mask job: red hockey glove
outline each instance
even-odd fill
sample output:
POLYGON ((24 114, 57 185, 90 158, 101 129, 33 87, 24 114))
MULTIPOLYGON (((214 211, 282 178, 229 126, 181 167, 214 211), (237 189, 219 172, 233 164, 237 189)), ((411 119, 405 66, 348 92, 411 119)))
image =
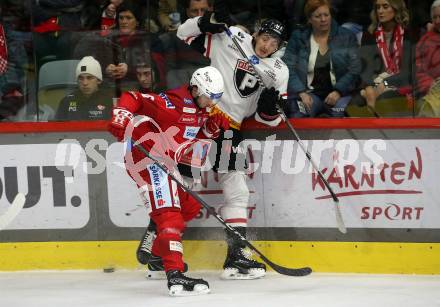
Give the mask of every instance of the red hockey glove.
POLYGON ((111 134, 115 136, 118 141, 123 141, 124 137, 125 130, 127 126, 131 119, 133 119, 134 115, 129 111, 125 109, 117 107, 113 109, 113 114, 112 119, 108 126, 108 130, 111 134))
POLYGON ((229 129, 230 126, 229 121, 226 117, 221 114, 217 113, 208 118, 208 119, 205 123, 204 127, 202 129, 203 133, 209 138, 210 138, 214 139, 219 137, 220 133, 221 130, 225 131, 229 129))

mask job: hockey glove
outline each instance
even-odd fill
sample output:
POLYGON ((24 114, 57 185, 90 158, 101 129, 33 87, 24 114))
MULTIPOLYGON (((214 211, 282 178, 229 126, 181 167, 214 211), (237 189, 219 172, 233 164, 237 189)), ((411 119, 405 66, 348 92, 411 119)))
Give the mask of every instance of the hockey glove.
POLYGON ((230 16, 226 1, 222 0, 217 0, 215 1, 214 2, 214 10, 215 20, 218 22, 224 23, 229 26, 233 25, 232 24, 232 20, 230 16))
POLYGON ((275 90, 275 88, 273 87, 269 89, 264 89, 260 95, 258 102, 257 108, 257 112, 260 116, 261 117, 266 120, 271 120, 278 116, 278 112, 276 106, 280 99, 279 96, 279 91, 275 90))
POLYGON ((204 14, 200 19, 199 17, 198 24, 199 28, 202 33, 212 33, 210 34, 220 33, 224 31, 228 26, 226 23, 220 22, 217 21, 213 12, 206 11, 204 14))
POLYGON ((111 134, 115 136, 118 141, 120 142, 124 140, 124 136, 125 130, 127 126, 131 119, 133 119, 134 115, 129 111, 125 109, 117 107, 113 109, 113 112, 112 119, 108 126, 108 130, 111 134))
POLYGON ((206 137, 213 139, 215 139, 219 137, 221 130, 225 131, 229 129, 230 125, 229 124, 229 120, 224 116, 221 114, 217 113, 209 117, 202 129, 203 132, 206 137))

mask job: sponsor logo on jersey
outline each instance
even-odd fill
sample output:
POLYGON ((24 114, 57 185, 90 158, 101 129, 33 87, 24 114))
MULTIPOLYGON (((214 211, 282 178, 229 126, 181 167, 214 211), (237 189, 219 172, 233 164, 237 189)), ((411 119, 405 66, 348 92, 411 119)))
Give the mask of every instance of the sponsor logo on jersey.
POLYGON ((148 166, 148 169, 151 181, 152 191, 157 209, 164 207, 172 207, 172 200, 170 192, 170 185, 168 184, 168 180, 165 173, 161 170, 157 166, 153 164, 148 166))
POLYGON ((239 52, 239 51, 235 45, 231 44, 227 44, 227 47, 234 50, 235 52, 239 52))
POLYGON ((243 39, 246 37, 244 35, 240 30, 237 35, 239 36, 237 37, 241 37, 239 38, 243 39))
POLYGON ((282 68, 282 64, 280 60, 276 59, 274 65, 275 68, 280 69, 282 68))
POLYGON ((189 113, 193 114, 196 113, 196 109, 194 108, 183 107, 183 112, 185 113, 189 113))
POLYGON ((264 72, 268 77, 274 81, 276 81, 276 75, 274 71, 270 70, 264 70, 264 72))
POLYGON ((159 96, 165 100, 166 104, 166 108, 171 109, 175 109, 175 107, 173 103, 171 101, 166 94, 162 93, 160 93, 159 96))
POLYGON ((250 62, 254 65, 260 64, 259 63, 259 59, 256 55, 252 55, 249 59, 250 62))
POLYGON ((100 105, 97 105, 97 109, 101 111, 102 111, 107 107, 103 105, 98 104, 100 105))
POLYGON ((102 111, 98 110, 90 110, 89 113, 90 117, 101 117, 103 113, 102 111))
POLYGON ((185 124, 197 124, 197 116, 195 115, 186 114, 182 114, 178 120, 178 123, 185 124))
POLYGON ((237 62, 234 73, 234 84, 237 91, 242 98, 250 96, 258 90, 259 86, 258 81, 254 74, 251 65, 247 61, 242 59, 238 59, 237 62))
POLYGON ((201 127, 193 127, 189 126, 191 127, 186 127, 183 136, 183 138, 188 139, 194 139, 196 136, 200 128, 201 127))
POLYGON ((188 98, 184 98, 183 100, 184 104, 190 105, 194 102, 192 100, 188 98))
POLYGON ((69 102, 69 104, 68 111, 71 112, 76 112, 77 110, 77 103, 76 101, 73 101, 69 102))

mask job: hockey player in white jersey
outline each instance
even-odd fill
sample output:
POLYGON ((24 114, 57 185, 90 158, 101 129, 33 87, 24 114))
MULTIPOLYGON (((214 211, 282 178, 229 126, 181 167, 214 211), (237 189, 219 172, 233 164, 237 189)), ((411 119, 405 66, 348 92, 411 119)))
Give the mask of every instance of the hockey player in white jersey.
MULTIPOLYGON (((271 126, 276 126, 280 123, 281 119, 276 109, 276 104, 282 96, 286 96, 288 77, 288 69, 281 59, 277 57, 271 57, 279 48, 284 36, 284 25, 276 20, 267 20, 262 23, 260 29, 252 36, 237 27, 228 27, 239 41, 242 48, 254 65, 266 88, 261 87, 248 60, 244 59, 224 30, 226 20, 216 20, 216 12, 207 12, 204 16, 189 19, 178 28, 177 36, 201 52, 207 57, 211 59, 211 65, 219 69, 225 81, 225 90, 223 96, 212 112, 222 113, 229 119, 232 132, 232 149, 221 148, 223 140, 229 138, 230 131, 223 133, 217 140, 217 157, 214 169, 218 174, 224 197, 224 205, 220 211, 224 220, 246 237, 247 217, 247 208, 249 200, 249 194, 244 169, 237 169, 236 165, 237 155, 246 153, 239 145, 243 139, 240 130, 241 125, 244 119, 254 114, 256 120, 271 126), (222 169, 222 156, 227 151, 229 156, 229 165, 222 169)), ((265 265, 250 258, 242 243, 227 233, 228 249, 222 277, 226 279, 251 279, 263 277, 266 270, 265 265)))
MULTIPOLYGON (((251 36, 237 27, 229 27, 230 31, 239 39, 241 45, 261 77, 266 88, 262 88, 254 74, 252 66, 243 58, 230 39, 224 31, 228 23, 227 17, 216 18, 216 15, 229 16, 223 12, 206 12, 203 16, 190 19, 178 27, 177 36, 212 60, 211 65, 217 68, 221 73, 225 81, 225 89, 222 97, 212 112, 222 114, 229 119, 231 130, 221 133, 220 137, 215 140, 217 144, 217 154, 214 169, 218 175, 224 198, 224 204, 220 212, 225 221, 239 231, 242 235, 246 237, 247 217, 247 210, 249 199, 249 192, 246 182, 245 169, 239 169, 236 165, 235 161, 244 161, 246 152, 239 145, 243 139, 240 130, 241 124, 245 118, 254 115, 256 120, 271 126, 276 126, 282 121, 275 107, 286 96, 288 77, 288 69, 280 57, 271 57, 279 48, 284 36, 284 25, 276 20, 268 20, 263 23, 255 35, 251 36), (221 148, 224 139, 230 139, 233 145, 226 148, 221 148), (229 164, 220 162, 229 160, 229 164), (228 157, 222 157, 225 153, 228 157)), ((266 270, 265 265, 252 259, 242 243, 227 233, 227 239, 228 249, 223 268, 222 279, 254 279, 264 277, 266 270)), ((144 240, 140 243, 137 254, 139 261, 144 264, 148 263, 148 276, 153 276, 154 271, 163 270, 162 260, 153 254, 149 259, 149 247, 154 237, 154 229, 151 224, 144 235, 144 240)))

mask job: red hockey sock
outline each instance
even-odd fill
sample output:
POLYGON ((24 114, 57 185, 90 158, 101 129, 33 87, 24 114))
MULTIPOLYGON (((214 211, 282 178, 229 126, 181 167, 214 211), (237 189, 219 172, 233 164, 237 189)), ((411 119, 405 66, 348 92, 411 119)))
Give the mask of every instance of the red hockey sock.
POLYGON ((164 265, 165 271, 173 270, 176 269, 180 271, 184 271, 183 252, 183 246, 181 240, 181 234, 184 228, 184 224, 182 216, 179 211, 171 211, 158 214, 152 215, 153 220, 157 225, 157 236, 153 244, 152 251, 153 254, 161 257, 164 265))

